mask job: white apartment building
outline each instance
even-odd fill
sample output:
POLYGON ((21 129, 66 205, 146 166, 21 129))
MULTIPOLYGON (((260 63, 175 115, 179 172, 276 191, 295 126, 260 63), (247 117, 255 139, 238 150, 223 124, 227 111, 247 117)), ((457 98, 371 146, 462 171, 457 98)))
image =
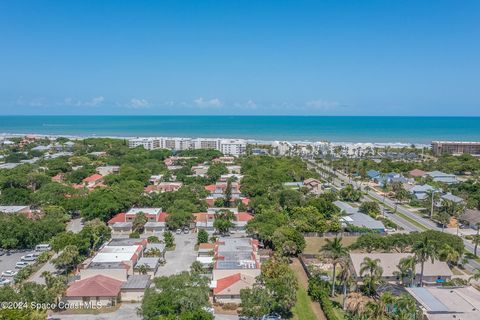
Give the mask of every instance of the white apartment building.
POLYGON ((146 150, 161 149, 180 150, 197 149, 215 149, 220 151, 224 154, 238 156, 245 152, 247 143, 245 139, 229 139, 207 138, 197 138, 193 139, 189 138, 161 137, 151 137, 149 138, 137 138, 129 140, 129 147, 134 148, 142 145, 146 150))
POLYGON ((232 155, 234 156, 238 156, 244 153, 246 149, 246 141, 243 139, 222 139, 220 142, 220 151, 224 154, 232 155))
POLYGON ((145 149, 150 150, 157 149, 161 147, 161 140, 158 138, 136 138, 134 139, 130 139, 128 142, 129 148, 135 148, 139 146, 143 146, 145 149))

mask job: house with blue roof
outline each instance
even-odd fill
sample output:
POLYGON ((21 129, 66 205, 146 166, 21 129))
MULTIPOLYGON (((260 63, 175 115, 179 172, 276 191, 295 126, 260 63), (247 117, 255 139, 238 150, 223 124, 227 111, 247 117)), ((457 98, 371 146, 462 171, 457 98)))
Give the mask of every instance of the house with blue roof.
POLYGON ((431 177, 434 182, 440 182, 448 184, 451 184, 458 183, 456 176, 453 174, 449 174, 439 171, 434 171, 430 172, 427 172, 426 175, 430 177, 431 177))
POLYGON ((429 192, 436 191, 438 192, 439 191, 435 188, 429 185, 425 184, 426 185, 416 185, 409 190, 412 195, 416 197, 419 200, 423 200, 428 196, 429 192))
POLYGON ((372 178, 372 180, 381 175, 382 174, 378 171, 374 170, 371 170, 367 171, 367 175, 371 180, 372 178))

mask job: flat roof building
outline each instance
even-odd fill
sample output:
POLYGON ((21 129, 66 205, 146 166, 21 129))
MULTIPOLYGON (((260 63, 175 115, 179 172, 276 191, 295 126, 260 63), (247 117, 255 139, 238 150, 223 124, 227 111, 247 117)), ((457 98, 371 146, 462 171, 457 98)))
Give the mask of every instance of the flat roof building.
POLYGON ((432 141, 432 151, 434 155, 439 156, 445 154, 465 154, 480 155, 480 142, 473 142, 451 141, 432 141))

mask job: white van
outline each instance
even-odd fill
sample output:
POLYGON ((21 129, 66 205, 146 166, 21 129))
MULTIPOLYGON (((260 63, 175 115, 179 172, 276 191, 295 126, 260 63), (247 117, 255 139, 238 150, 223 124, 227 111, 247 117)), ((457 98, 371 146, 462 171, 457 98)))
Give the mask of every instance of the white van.
POLYGON ((36 251, 42 251, 40 252, 46 251, 50 251, 51 249, 51 248, 50 244, 38 244, 40 245, 36 245, 35 250, 36 251))

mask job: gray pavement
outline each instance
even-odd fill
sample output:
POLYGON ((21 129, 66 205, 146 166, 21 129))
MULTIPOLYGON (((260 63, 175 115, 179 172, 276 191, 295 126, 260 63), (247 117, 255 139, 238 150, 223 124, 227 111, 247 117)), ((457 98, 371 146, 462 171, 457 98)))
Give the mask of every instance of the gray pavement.
POLYGON ((32 274, 28 280, 30 282, 34 282, 40 284, 45 284, 45 279, 41 276, 43 272, 49 271, 47 272, 53 273, 58 270, 56 268, 52 263, 52 260, 58 257, 58 254, 54 254, 39 270, 33 274, 32 274))
POLYGON ((21 257, 27 254, 32 253, 34 252, 32 251, 28 251, 26 252, 21 252, 13 253, 10 255, 5 254, 2 256, 0 256, 0 275, 2 274, 1 273, 7 270, 12 270, 19 271, 20 269, 15 269, 15 264, 20 261, 21 261, 21 257))
POLYGON ((137 308, 141 305, 138 303, 122 303, 118 310, 108 313, 103 313, 95 315, 93 314, 72 314, 54 313, 52 317, 58 319, 93 320, 138 320, 142 318, 137 314, 137 308))
POLYGON ((167 251, 165 255, 166 264, 159 268, 155 276, 167 276, 182 272, 183 271, 188 271, 191 265, 196 259, 197 253, 194 249, 195 244, 197 239, 197 233, 182 234, 174 234, 176 247, 174 251, 167 251))
POLYGON ((76 233, 80 232, 83 228, 84 224, 82 218, 74 218, 76 219, 71 219, 67 224, 66 230, 69 231, 76 233))

